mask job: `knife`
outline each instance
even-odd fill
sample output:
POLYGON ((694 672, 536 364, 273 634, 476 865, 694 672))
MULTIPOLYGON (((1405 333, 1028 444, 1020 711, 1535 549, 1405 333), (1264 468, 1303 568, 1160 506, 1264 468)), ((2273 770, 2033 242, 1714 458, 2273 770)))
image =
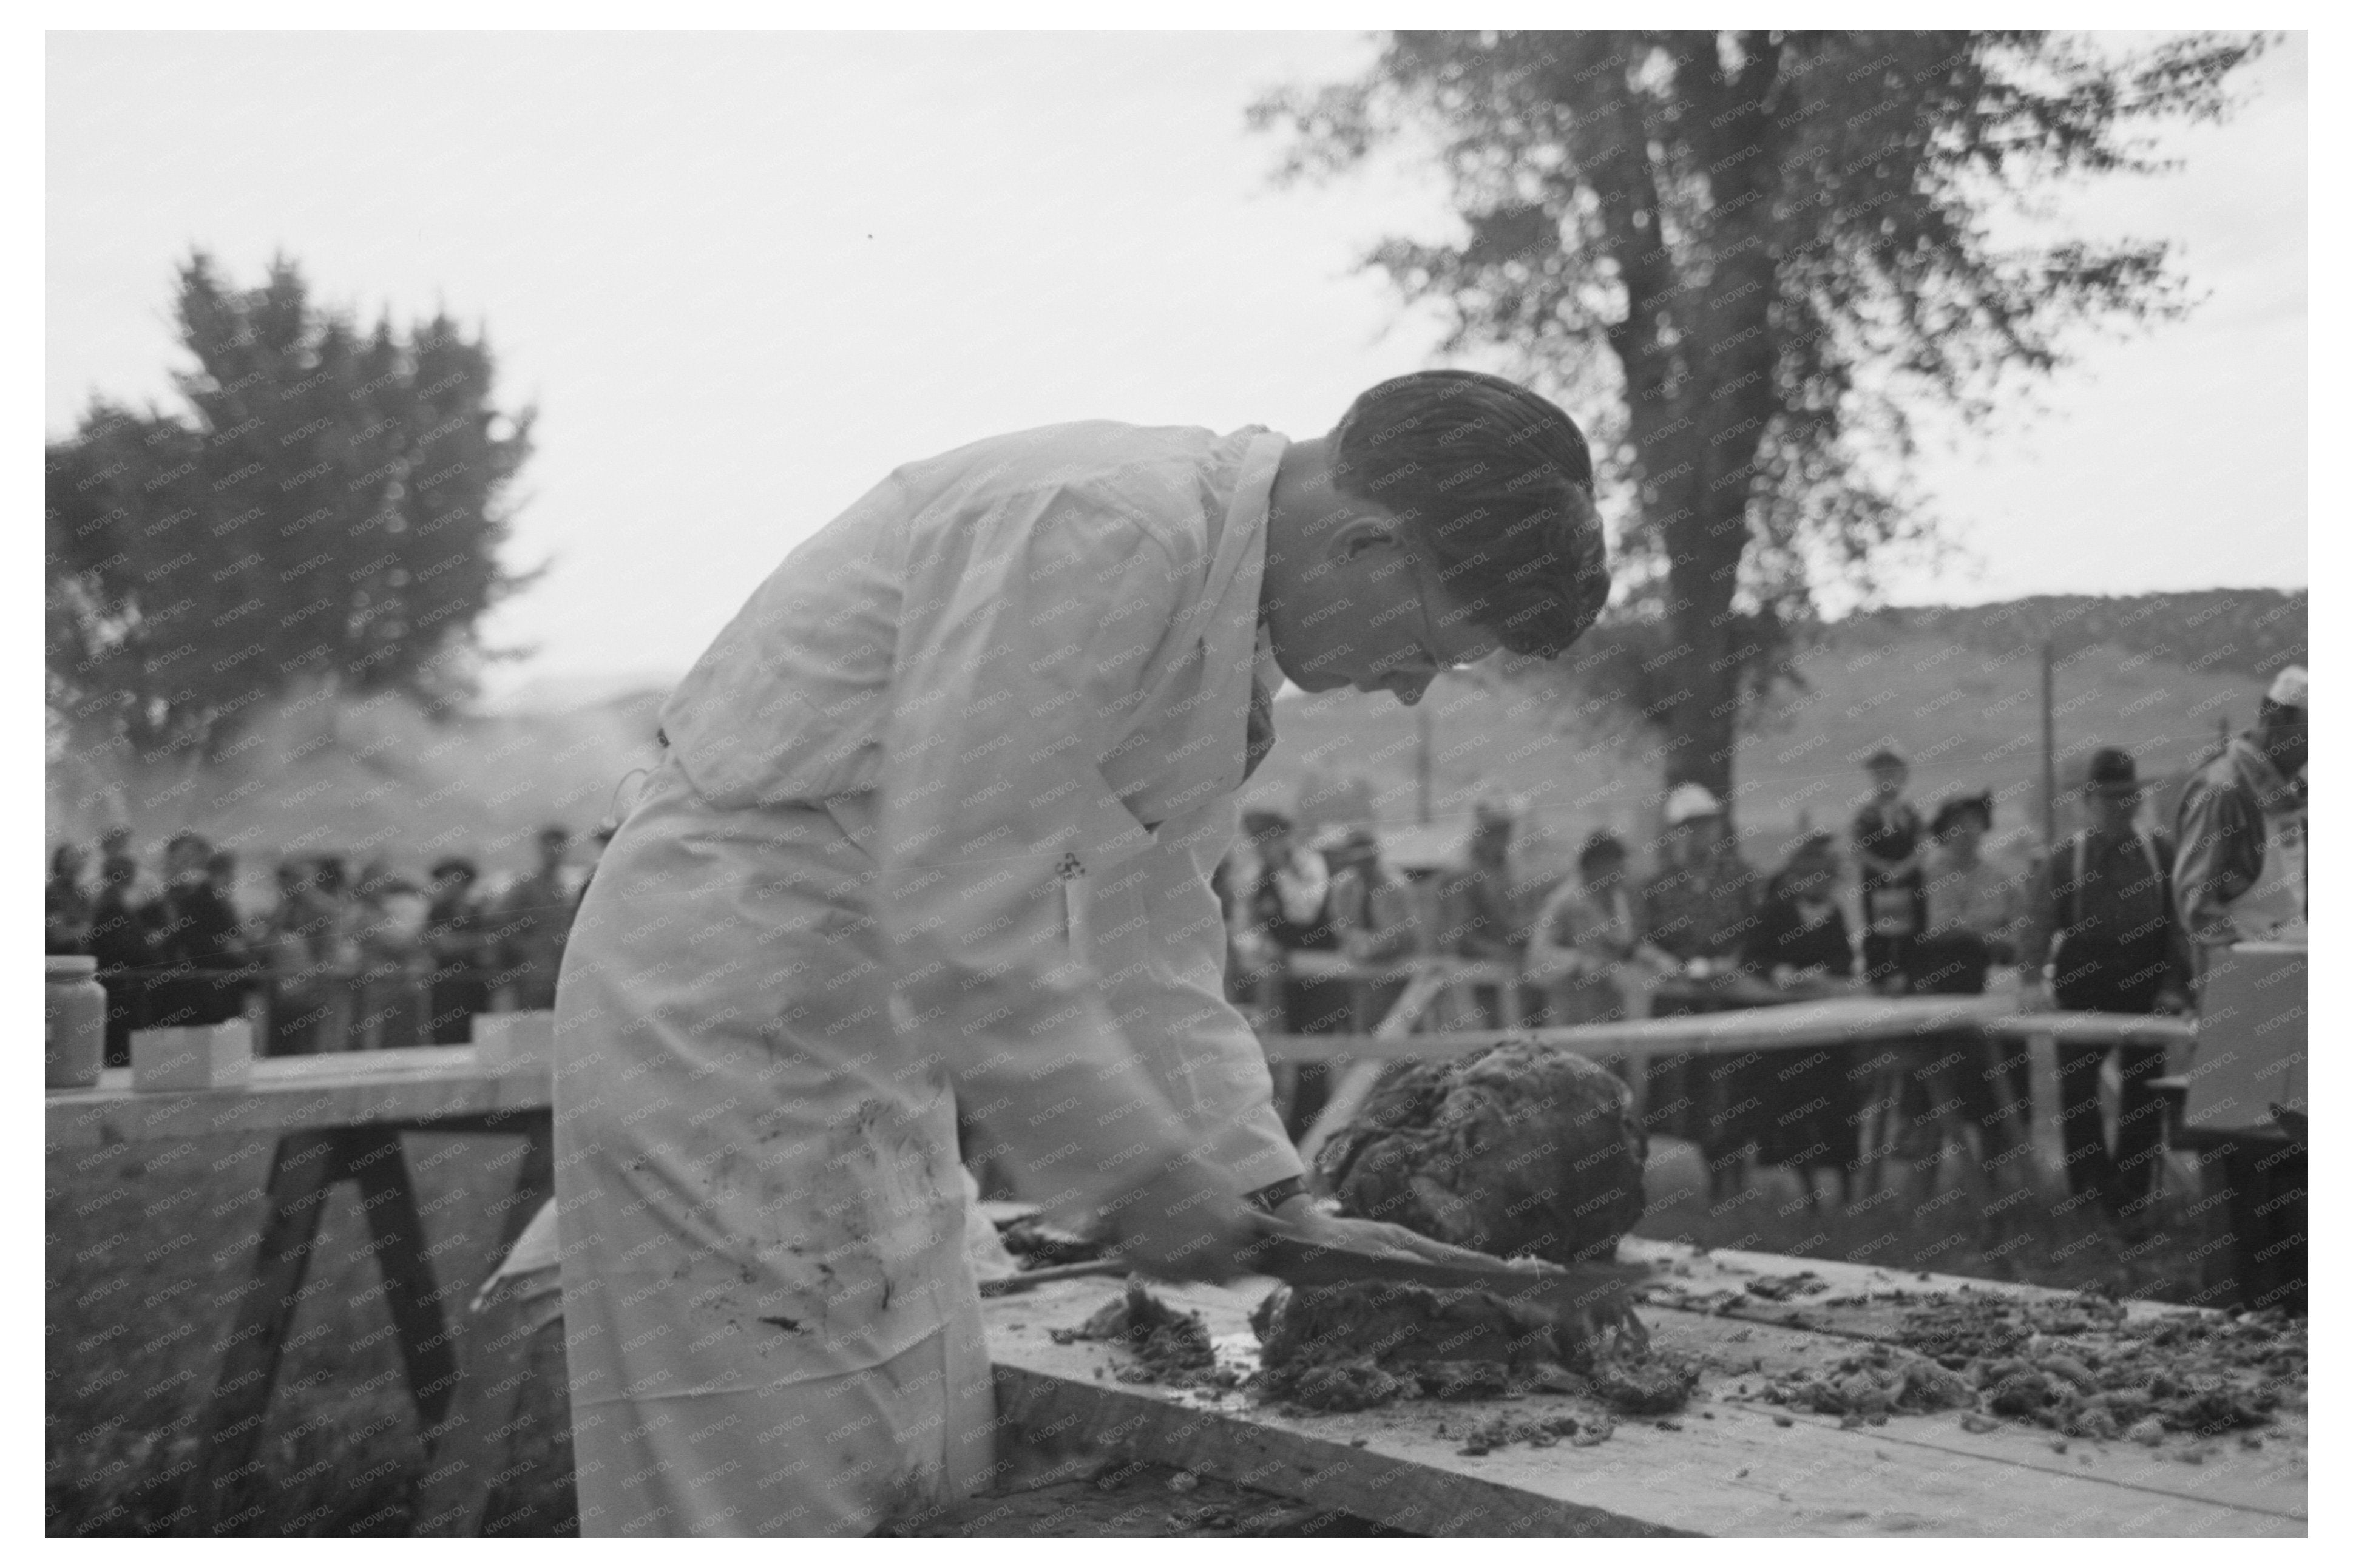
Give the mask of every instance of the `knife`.
POLYGON ((1308 1242, 1285 1233, 1267 1228, 1260 1239, 1240 1248, 1240 1258, 1252 1270, 1299 1289, 1350 1284, 1409 1286, 1436 1290, 1479 1290, 1564 1315, 1609 1316, 1623 1309, 1632 1289, 1649 1281, 1654 1270, 1649 1265, 1588 1263, 1567 1266, 1546 1263, 1538 1268, 1508 1265, 1499 1259, 1490 1264, 1451 1264, 1308 1242))

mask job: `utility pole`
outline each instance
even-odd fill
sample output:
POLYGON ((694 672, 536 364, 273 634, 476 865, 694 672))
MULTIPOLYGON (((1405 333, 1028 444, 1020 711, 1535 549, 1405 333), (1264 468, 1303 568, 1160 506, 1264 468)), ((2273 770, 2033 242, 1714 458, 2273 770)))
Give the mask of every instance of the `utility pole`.
POLYGON ((2057 840, 2056 824, 2057 776, 2055 749, 2055 667, 2053 645, 2047 637, 2042 644, 2042 706, 2043 845, 2046 858, 2054 852, 2057 840))
POLYGON ((1415 706, 1419 742, 1417 753, 1418 803, 1418 822, 1427 826, 1432 820, 1431 805, 1431 776, 1434 717, 1427 703, 1428 695, 1425 691, 1424 701, 1415 706))

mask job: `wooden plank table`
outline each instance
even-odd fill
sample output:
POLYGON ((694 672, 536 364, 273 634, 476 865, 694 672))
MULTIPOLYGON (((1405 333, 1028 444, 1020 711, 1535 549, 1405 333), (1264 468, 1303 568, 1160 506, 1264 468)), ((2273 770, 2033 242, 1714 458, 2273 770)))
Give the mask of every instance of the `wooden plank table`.
MULTIPOLYGON (((1511 1445, 1477 1457, 1461 1453, 1461 1434, 1493 1415, 1596 1416, 1593 1402, 1562 1394, 1465 1403, 1409 1401, 1354 1414, 1288 1415, 1242 1395, 1118 1382, 1126 1353, 1097 1342, 1054 1343, 1050 1330, 1077 1326, 1117 1289, 1117 1281, 1073 1280, 984 1300, 1004 1430, 1050 1460, 1152 1459, 1430 1534, 2032 1535, 2303 1535, 2307 1531, 2308 1426, 2299 1412, 2262 1431, 2263 1447, 2200 1444, 2201 1463, 2181 1462, 2189 1440, 2170 1436, 2162 1449, 2070 1438, 2012 1422, 1970 1433, 1954 1414, 1892 1416, 1884 1426, 1843 1428, 1837 1418, 1782 1409, 1757 1396, 1762 1376, 1826 1366, 1864 1342, 1889 1338, 1904 1309, 1891 1296, 1975 1289, 2017 1296, 2052 1295, 2029 1287, 1763 1254, 1714 1253, 1629 1239, 1621 1255, 1658 1262, 1666 1272, 1641 1311, 1658 1347, 1699 1358, 1707 1368, 1692 1406, 1668 1422, 1620 1416, 1609 1440, 1593 1447, 1511 1445), (1811 1270, 1831 1288, 1810 1300, 1767 1301, 1740 1289, 1750 1277, 1811 1270)), ((1155 1287, 1168 1301, 1204 1314, 1222 1359, 1254 1363, 1247 1311, 1269 1287, 1245 1282, 1244 1288, 1155 1287)), ((2137 1303, 2136 1314, 2188 1310, 2137 1303)))
POLYGON ((46 1107, 47 1144, 51 1154, 79 1154, 84 1170, 127 1143, 240 1135, 275 1138, 264 1217, 253 1267, 201 1426, 206 1439, 189 1496, 203 1509, 218 1501, 227 1482, 250 1468, 330 1191, 343 1180, 355 1184, 373 1237, 384 1298, 397 1332, 409 1387, 424 1432, 439 1423, 458 1379, 457 1325, 445 1317, 402 1143, 405 1132, 504 1134, 525 1140, 514 1192, 488 1208, 509 1245, 553 1187, 551 1075, 544 1065, 496 1072, 485 1069, 472 1047, 425 1047, 258 1060, 245 1087, 199 1091, 136 1091, 129 1069, 109 1069, 93 1089, 49 1091, 46 1107))
POLYGON ((1464 1054, 1509 1039, 1532 1039, 1596 1056, 1621 1057, 1637 1063, 1662 1054, 1724 1055, 1750 1050, 1898 1039, 1966 1028, 2010 1037, 2045 1037, 2066 1042, 2186 1044, 2195 1040, 2195 1026, 2182 1019, 2157 1016, 2021 1010, 2000 996, 1838 998, 1697 1015, 1591 1025, 1386 1036, 1268 1034, 1261 1037, 1271 1062, 1324 1061, 1338 1058, 1400 1060, 1464 1054))

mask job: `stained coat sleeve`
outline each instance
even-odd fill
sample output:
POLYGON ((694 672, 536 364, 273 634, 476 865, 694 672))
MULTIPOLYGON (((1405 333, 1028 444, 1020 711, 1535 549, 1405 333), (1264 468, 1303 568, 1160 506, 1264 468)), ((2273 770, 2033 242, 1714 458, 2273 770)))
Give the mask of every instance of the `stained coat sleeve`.
POLYGON ((1090 971, 1073 957, 1058 868, 1075 854, 1092 869, 1142 848, 1150 837, 1111 790, 1099 767, 1179 605, 1170 552, 1145 529, 1060 486, 1039 486, 944 519, 919 515, 911 521, 877 818, 875 902, 893 976, 897 1023, 947 1067, 964 1109, 995 1134, 1031 1198, 1065 1212, 1113 1197, 1150 1169, 1194 1149, 1185 1126, 1103 1005, 1090 971))

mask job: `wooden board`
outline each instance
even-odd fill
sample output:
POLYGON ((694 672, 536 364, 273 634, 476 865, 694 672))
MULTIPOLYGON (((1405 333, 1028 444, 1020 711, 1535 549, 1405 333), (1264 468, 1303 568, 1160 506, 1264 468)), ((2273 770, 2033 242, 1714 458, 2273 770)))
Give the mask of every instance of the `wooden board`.
MULTIPOLYGON (((1704 1298, 1758 1275, 1813 1270, 1854 1309, 1853 1321, 1831 1332, 1763 1320, 1788 1312, 1829 1321, 1843 1311, 1823 1299, 1757 1304, 1736 1314, 1654 1304, 1643 1311, 1658 1344, 1709 1364, 1699 1398, 1667 1428, 1651 1420, 1620 1418, 1608 1440, 1591 1447, 1510 1446, 1478 1457, 1461 1453, 1460 1434, 1493 1415, 1599 1416, 1600 1406, 1566 1394, 1454 1404, 1413 1401, 1350 1415, 1288 1415, 1238 1394, 1211 1394, 1117 1381, 1125 1353, 1097 1343, 1054 1344, 1049 1330, 1077 1325, 1117 1288, 1108 1281, 1073 1281, 984 1302, 1008 1426, 1058 1452, 1160 1460, 1430 1534, 2048 1535, 2304 1535, 2306 1528, 2308 1435, 2300 1417, 2264 1430, 2263 1449, 2202 1444, 2203 1464, 2182 1463, 2182 1438, 2156 1452, 2125 1442, 2055 1441, 2046 1430, 2008 1423, 1984 1434, 1965 1431, 1955 1414, 1893 1417, 1883 1426, 1841 1427, 1834 1417, 1793 1414, 1737 1392, 1746 1364, 1761 1377, 1831 1362, 1893 1326, 1895 1311, 1872 1323, 1872 1299, 1968 1287, 2033 1296, 2036 1289, 1748 1253, 1701 1256, 1669 1244, 1627 1242, 1626 1254, 1683 1268, 1666 1293, 1704 1298)), ((1223 1356, 1243 1362, 1255 1351, 1245 1314, 1269 1286, 1246 1282, 1241 1289, 1172 1286, 1163 1297, 1205 1316, 1223 1356)))
POLYGON ((99 1148, 136 1142, 377 1124, 407 1124, 544 1111, 552 1103, 551 1072, 543 1064, 495 1074, 480 1066, 472 1047, 427 1047, 260 1059, 254 1064, 250 1082, 237 1089, 139 1093, 131 1088, 129 1069, 110 1069, 92 1089, 49 1091, 46 1098, 46 1141, 50 1151, 99 1148))

